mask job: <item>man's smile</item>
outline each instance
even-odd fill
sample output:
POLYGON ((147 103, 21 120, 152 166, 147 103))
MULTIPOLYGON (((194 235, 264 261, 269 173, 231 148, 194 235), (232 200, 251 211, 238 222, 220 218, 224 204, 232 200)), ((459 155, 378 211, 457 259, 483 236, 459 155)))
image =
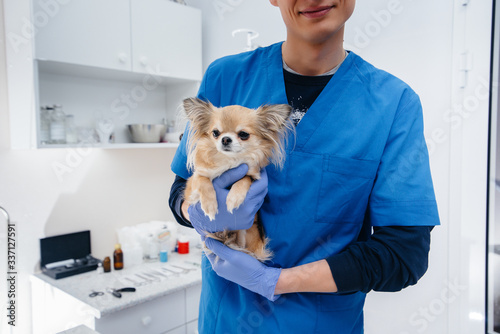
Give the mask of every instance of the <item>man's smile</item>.
POLYGON ((314 7, 306 8, 306 9, 299 12, 302 15, 308 18, 318 18, 323 16, 327 14, 331 9, 335 7, 336 6, 320 6, 318 7, 314 7))

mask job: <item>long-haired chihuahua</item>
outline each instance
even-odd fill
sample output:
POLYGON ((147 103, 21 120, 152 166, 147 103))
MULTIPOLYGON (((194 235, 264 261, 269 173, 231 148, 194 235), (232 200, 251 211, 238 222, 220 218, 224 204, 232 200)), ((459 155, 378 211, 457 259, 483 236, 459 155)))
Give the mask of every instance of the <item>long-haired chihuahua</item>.
MULTIPOLYGON (((212 221, 218 211, 216 194, 211 181, 224 172, 241 164, 247 164, 249 168, 246 176, 233 184, 228 194, 226 201, 228 211, 232 212, 242 204, 253 181, 260 179, 260 170, 271 162, 280 169, 283 165, 285 157, 285 140, 289 132, 294 130, 289 118, 291 107, 285 104, 269 105, 262 106, 256 109, 251 109, 238 105, 234 105, 218 108, 209 103, 196 98, 188 98, 183 101, 184 109, 189 120, 190 128, 188 142, 188 167, 193 171, 193 175, 188 179, 184 194, 184 199, 190 205, 201 202, 201 208, 212 221)), ((268 240, 265 235, 257 213, 252 227, 248 230, 226 231, 208 234, 208 236, 221 241, 229 247, 246 252, 261 261, 265 261, 271 258, 272 253, 267 246, 268 240)))

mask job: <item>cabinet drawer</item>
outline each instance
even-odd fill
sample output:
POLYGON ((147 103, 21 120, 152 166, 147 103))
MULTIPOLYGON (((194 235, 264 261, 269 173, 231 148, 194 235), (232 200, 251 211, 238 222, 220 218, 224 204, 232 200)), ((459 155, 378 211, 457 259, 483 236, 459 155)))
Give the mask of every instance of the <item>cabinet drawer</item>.
POLYGON ((198 320, 196 320, 191 322, 190 322, 186 324, 186 334, 199 334, 198 329, 198 320))
POLYGON ((133 334, 138 333, 145 334, 162 333, 183 325, 186 323, 186 314, 185 289, 172 294, 126 309, 102 318, 95 321, 95 330, 102 334, 129 333, 133 334))
POLYGON ((201 284, 195 286, 193 286, 186 289, 186 321, 189 322, 198 319, 199 311, 199 306, 201 291, 201 284))

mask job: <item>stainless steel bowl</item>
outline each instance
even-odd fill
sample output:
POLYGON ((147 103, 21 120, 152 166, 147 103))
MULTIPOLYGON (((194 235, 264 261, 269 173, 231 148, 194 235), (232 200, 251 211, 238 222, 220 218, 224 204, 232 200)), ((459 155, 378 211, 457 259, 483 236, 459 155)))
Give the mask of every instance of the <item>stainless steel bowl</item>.
POLYGON ((165 134, 166 130, 166 125, 162 124, 128 124, 127 127, 131 136, 132 141, 136 143, 156 143, 160 142, 165 134))

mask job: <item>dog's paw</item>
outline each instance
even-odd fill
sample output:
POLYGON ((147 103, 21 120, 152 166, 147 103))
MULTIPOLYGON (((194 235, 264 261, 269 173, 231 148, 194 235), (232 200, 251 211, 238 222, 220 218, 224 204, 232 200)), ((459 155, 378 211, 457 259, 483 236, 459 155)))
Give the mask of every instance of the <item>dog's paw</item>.
POLYGON ((215 219, 215 215, 216 215, 218 211, 218 207, 217 202, 216 200, 203 200, 205 201, 201 201, 201 207, 206 216, 208 216, 211 221, 215 219))
POLYGON ((227 210, 231 213, 236 209, 244 202, 247 193, 235 192, 230 191, 226 199, 226 202, 227 210))

